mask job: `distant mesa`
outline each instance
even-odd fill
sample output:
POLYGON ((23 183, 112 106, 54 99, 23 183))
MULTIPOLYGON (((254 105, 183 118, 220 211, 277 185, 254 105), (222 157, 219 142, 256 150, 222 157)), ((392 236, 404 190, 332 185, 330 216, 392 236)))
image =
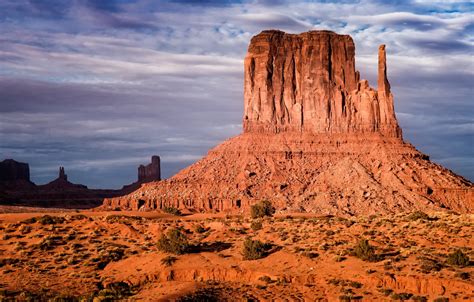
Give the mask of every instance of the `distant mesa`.
POLYGON ((144 184, 137 190, 125 196, 105 199, 103 209, 118 208, 133 210, 159 210, 171 206, 196 212, 245 212, 253 204, 262 200, 269 200, 282 212, 305 212, 340 215, 364 215, 394 213, 402 211, 448 209, 463 213, 474 212, 474 189, 470 181, 437 164, 430 162, 428 157, 403 140, 402 131, 398 124, 394 108, 394 99, 387 76, 386 47, 382 44, 378 50, 378 88, 372 88, 366 80, 360 79, 360 74, 355 68, 355 45, 350 35, 340 35, 330 31, 312 31, 299 34, 289 34, 275 30, 262 32, 251 39, 244 65, 244 98, 243 133, 226 141, 209 151, 207 156, 167 180, 144 184))
POLYGON ((8 182, 21 181, 30 182, 30 178, 29 165, 26 163, 18 162, 12 159, 4 159, 0 164, 0 182, 8 182))
POLYGON ((153 156, 151 163, 145 166, 141 165, 138 168, 138 179, 135 183, 125 186, 119 190, 88 189, 87 186, 80 184, 75 184, 69 181, 64 167, 59 167, 58 177, 52 181, 44 185, 37 185, 30 181, 29 164, 18 162, 12 159, 6 159, 0 163, 0 204, 6 204, 45 207, 80 208, 92 208, 101 205, 104 199, 124 195, 129 193, 139 188, 141 184, 152 181, 161 180, 160 161, 159 156, 153 156))

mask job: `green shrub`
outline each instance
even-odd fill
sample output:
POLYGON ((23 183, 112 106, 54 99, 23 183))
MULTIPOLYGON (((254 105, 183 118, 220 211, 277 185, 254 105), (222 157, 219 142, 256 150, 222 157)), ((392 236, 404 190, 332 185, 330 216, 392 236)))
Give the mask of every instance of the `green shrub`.
POLYGON ((168 267, 173 265, 174 262, 176 262, 177 258, 173 256, 168 256, 166 257, 162 259, 161 258, 161 263, 166 266, 168 267))
POLYGON ((59 224, 64 222, 65 220, 65 218, 56 216, 45 215, 43 216, 37 217, 33 217, 25 220, 20 223, 29 224, 39 222, 40 224, 45 225, 59 224))
POLYGON ((462 267, 468 266, 470 264, 470 260, 468 255, 465 254, 460 250, 459 249, 454 252, 448 255, 447 260, 447 262, 448 264, 462 267))
POLYGON ((429 216, 425 213, 421 211, 415 211, 408 215, 407 217, 409 220, 416 221, 421 219, 422 220, 429 220, 429 216))
POLYGON ((375 247, 371 246, 368 240, 364 239, 361 239, 355 246, 353 251, 353 255, 365 261, 369 261, 374 262, 380 260, 380 257, 377 256, 375 252, 375 247))
POLYGON ((253 221, 250 226, 251 229, 255 231, 257 231, 263 228, 263 226, 262 222, 258 221, 253 221))
POLYGON ((404 301, 409 299, 414 295, 410 293, 395 293, 391 295, 391 297, 393 300, 397 300, 404 301))
POLYGON ((271 247, 270 245, 262 242, 258 240, 253 240, 249 238, 248 238, 244 241, 243 252, 243 256, 244 260, 253 260, 260 259, 266 256, 268 251, 271 247))
POLYGON ((469 280, 470 278, 470 273, 468 272, 458 272, 460 273, 456 273, 455 276, 456 277, 457 277, 463 280, 469 280))
POLYGON ((180 216, 182 215, 181 211, 177 208, 173 207, 164 207, 163 210, 166 213, 172 214, 173 215, 180 216))
POLYGON ((413 301, 420 302, 426 302, 429 300, 424 296, 415 296, 411 297, 412 302, 413 301))
POLYGON ((196 225, 194 228, 194 232, 197 233, 201 234, 206 232, 210 229, 204 227, 201 225, 196 225))
POLYGON ((252 206, 251 207, 251 217, 254 218, 261 218, 267 216, 271 217, 275 213, 275 209, 272 205, 270 201, 266 200, 264 200, 252 206))
POLYGON ((157 245, 158 249, 164 252, 169 253, 177 254, 178 255, 186 253, 190 250, 191 246, 185 234, 184 234, 178 229, 169 229, 166 235, 164 233, 158 241, 157 245))

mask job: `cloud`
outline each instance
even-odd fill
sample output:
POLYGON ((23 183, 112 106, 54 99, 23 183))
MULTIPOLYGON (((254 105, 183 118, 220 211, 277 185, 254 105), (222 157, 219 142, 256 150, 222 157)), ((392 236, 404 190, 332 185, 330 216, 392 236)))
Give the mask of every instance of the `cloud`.
POLYGON ((395 96, 395 105, 406 139, 438 161, 466 177, 474 179, 472 80, 473 23, 472 4, 455 1, 336 1, 150 1, 146 0, 88 1, 21 1, 5 0, 0 3, 0 155, 30 162, 33 180, 43 183, 55 178, 58 165, 64 165, 71 180, 95 187, 120 187, 135 180, 137 165, 148 162, 153 153, 162 156, 164 176, 170 176, 207 153, 209 149, 228 137, 238 134, 241 130, 243 99, 243 61, 251 36, 265 29, 274 28, 294 33, 311 29, 327 29, 353 36, 356 46, 356 63, 362 77, 376 83, 378 44, 387 44, 389 77, 395 96))

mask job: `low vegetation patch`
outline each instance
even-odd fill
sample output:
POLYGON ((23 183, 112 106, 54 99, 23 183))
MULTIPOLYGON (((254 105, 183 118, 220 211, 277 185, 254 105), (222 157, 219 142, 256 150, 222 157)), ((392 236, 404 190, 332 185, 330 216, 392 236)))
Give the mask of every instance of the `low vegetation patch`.
POLYGON ((470 262, 469 256, 464 253, 460 250, 459 249, 454 252, 448 255, 447 259, 447 263, 451 265, 462 267, 469 266, 470 262))
POLYGON ((168 256, 166 257, 162 259, 161 258, 161 262, 163 265, 168 267, 173 265, 174 263, 175 262, 176 262, 178 258, 177 258, 173 256, 168 256))
POLYGON ((251 229, 255 231, 261 230, 263 227, 263 226, 262 222, 258 221, 253 221, 250 226, 251 229))
POLYGON ((376 254, 376 250, 374 246, 370 245, 369 241, 365 239, 361 239, 356 245, 353 250, 352 255, 366 261, 374 262, 382 260, 380 256, 376 254))
POLYGON ((251 207, 251 217, 254 218, 261 218, 266 216, 271 217, 275 213, 275 209, 269 200, 264 200, 252 206, 251 207))
POLYGON ((182 215, 181 211, 177 208, 173 207, 164 207, 163 210, 166 213, 171 214, 176 216, 180 216, 182 215))
POLYGON ((44 215, 45 216, 33 217, 22 221, 22 223, 26 224, 30 224, 38 222, 39 223, 43 225, 47 225, 60 224, 64 222, 65 220, 65 218, 56 216, 44 215))
POLYGON ((167 233, 162 235, 157 244, 158 249, 164 252, 169 253, 180 255, 189 252, 192 247, 187 238, 185 234, 179 229, 173 228, 174 229, 169 229, 167 233))
POLYGON ((255 260, 263 258, 268 255, 268 251, 271 249, 271 245, 267 243, 264 243, 258 240, 253 240, 249 238, 248 238, 244 241, 243 252, 243 256, 244 260, 255 260))
POLYGON ((427 214, 421 211, 415 211, 408 215, 407 218, 412 221, 423 220, 429 220, 430 218, 427 214))

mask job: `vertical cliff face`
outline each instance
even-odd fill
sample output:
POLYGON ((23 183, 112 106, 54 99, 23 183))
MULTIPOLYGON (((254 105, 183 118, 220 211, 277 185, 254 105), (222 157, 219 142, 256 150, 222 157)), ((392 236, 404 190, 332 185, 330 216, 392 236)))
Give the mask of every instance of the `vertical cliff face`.
POLYGON ((4 159, 0 164, 0 182, 6 182, 23 181, 30 182, 30 178, 29 165, 25 163, 18 162, 12 159, 4 159))
POLYGON ((297 35, 284 33, 280 31, 265 31, 252 38, 245 61, 244 104, 244 117, 243 124, 245 132, 268 132, 275 133, 286 131, 321 133, 333 133, 378 132, 385 136, 402 138, 393 109, 393 100, 386 74, 385 47, 381 46, 379 53, 379 91, 370 88, 366 80, 359 81, 359 74, 355 69, 355 47, 352 38, 347 35, 341 35, 328 31, 312 31, 297 35), (382 96, 378 96, 382 90, 382 96))
POLYGON ((156 156, 152 156, 152 160, 151 163, 145 166, 141 164, 138 168, 138 182, 147 182, 152 181, 161 180, 161 172, 160 161, 160 157, 155 155, 156 156))

